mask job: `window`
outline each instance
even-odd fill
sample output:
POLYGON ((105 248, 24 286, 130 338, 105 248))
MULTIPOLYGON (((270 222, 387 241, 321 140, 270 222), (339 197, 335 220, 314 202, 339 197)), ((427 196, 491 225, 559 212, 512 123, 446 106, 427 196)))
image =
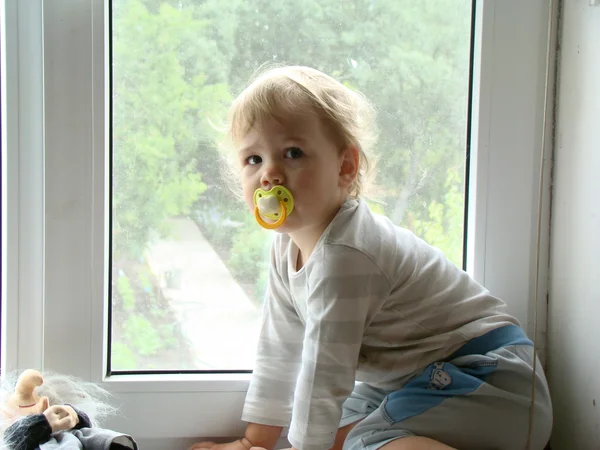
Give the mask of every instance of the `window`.
MULTIPOLYGON (((125 100, 140 93, 127 88, 125 67, 131 65, 131 79, 143 80, 143 72, 155 72, 133 64, 158 57, 142 48, 145 58, 130 53, 137 49, 123 33, 133 33, 140 24, 134 17, 144 16, 157 33, 141 30, 145 46, 179 45, 178 50, 212 55, 233 50, 235 46, 219 48, 217 42, 235 43, 233 22, 222 18, 234 13, 237 2, 190 2, 206 9, 188 8, 188 2, 146 2, 146 7, 132 0, 113 0, 111 31, 108 27, 111 12, 103 0, 72 3, 53 1, 26 7, 15 0, 5 0, 3 7, 3 115, 3 219, 2 368, 42 367, 101 382, 118 395, 122 415, 109 425, 131 432, 145 448, 174 448, 175 437, 232 436, 244 429, 238 419, 249 375, 236 370, 248 368, 221 361, 215 364, 221 369, 233 369, 232 373, 114 375, 108 373, 109 261, 118 261, 122 250, 119 216, 136 211, 116 210, 111 224, 108 208, 119 208, 118 192, 130 178, 120 178, 128 160, 111 159, 107 150, 112 143, 114 155, 126 146, 119 139, 155 140, 156 136, 126 129, 137 125, 125 100), (157 418, 155 411, 159 403, 164 411, 179 411, 178 415, 157 418), (186 33, 208 37, 182 46, 186 33), (112 67, 113 91, 109 90, 107 68, 112 67), (168 34, 173 22, 186 24, 168 34), (113 186, 112 204, 105 187, 113 186)), ((544 2, 496 1, 476 2, 472 130, 468 140, 471 149, 466 269, 507 302, 529 333, 533 333, 533 278, 537 253, 535 227, 537 218, 538 182, 543 90, 547 7, 544 2)), ((245 54, 264 55, 268 47, 251 48, 241 41, 241 71, 232 75, 226 59, 211 65, 212 77, 198 77, 193 64, 203 63, 178 55, 195 77, 181 80, 181 73, 161 72, 159 82, 178 82, 184 100, 198 103, 182 83, 192 83, 204 97, 215 101, 203 115, 212 118, 253 70, 260 57, 245 66, 245 54), (222 91, 203 87, 228 84, 222 91)), ((435 200, 442 206, 442 213, 460 217, 462 213, 447 211, 439 193, 449 194, 444 182, 462 191, 463 180, 450 177, 449 170, 461 174, 458 152, 450 154, 439 178, 425 178, 426 183, 437 184, 437 197, 421 192, 409 210, 416 216, 415 229, 425 236, 439 211, 431 206, 435 200)), ((363 54, 345 53, 338 67, 322 66, 326 70, 339 70, 352 83, 372 97, 386 99, 381 92, 368 92, 368 57, 387 59, 392 66, 408 56, 392 54, 394 39, 378 47, 376 37, 365 37, 370 46, 363 54)), ((174 296, 185 277, 178 267, 167 266, 153 270, 149 263, 140 271, 123 270, 134 292, 145 287, 144 280, 174 296), (136 273, 139 281, 132 284, 129 273, 136 273)), ((445 13, 444 2, 408 3, 398 17, 411 17, 415 9, 446 18, 439 32, 460 22, 468 31, 471 5, 467 1, 445 13)), ((164 362, 127 355, 127 349, 110 348, 116 370, 184 369, 181 361, 164 362)), ((327 44, 311 47, 315 59, 322 53, 340 51, 320 27, 304 30, 297 26, 310 18, 299 15, 289 27, 304 39, 322 40, 327 44)), ((468 72, 459 69, 461 79, 450 84, 458 88, 451 110, 457 130, 466 127, 468 72)), ((257 2, 242 15, 249 28, 277 23, 263 8, 282 8, 287 2, 257 2), (266 17, 252 21, 254 13, 266 17)), ((200 199, 218 179, 212 169, 190 173, 202 174, 193 192, 200 199)), ((421 145, 465 147, 466 134, 458 132, 421 145)), ((164 217, 187 215, 201 231, 197 216, 207 213, 197 201, 164 217)), ((443 227, 459 263, 462 258, 462 217, 454 233, 443 227)), ((468 65, 468 38, 463 35, 448 49, 464 56, 454 61, 465 70, 468 65)), ((127 298, 127 283, 119 280, 119 267, 112 274, 113 289, 127 298)), ((330 2, 333 9, 359 4, 377 9, 383 2, 330 2)), ((394 72, 388 71, 376 87, 393 88, 394 72)), ((184 135, 189 129, 177 129, 177 149, 194 139, 184 135)), ((125 328, 115 327, 115 343, 128 344, 125 328)), ((419 20, 407 22, 407 34, 419 36, 419 20)), ((343 34, 351 25, 330 24, 329 33, 343 34)), ((364 31, 364 10, 349 23, 364 31)), ((200 121, 187 115, 200 110, 188 109, 183 116, 194 127, 200 127, 200 121)), ((543 302, 539 302, 539 333, 544 334, 543 302)), ((412 123, 399 116, 390 118, 391 125, 412 123)), ((145 97, 173 98, 149 89, 145 97)), ((143 336, 144 322, 138 319, 136 336, 143 336)), ((168 103, 172 119, 178 118, 175 103, 168 103)), ((208 126, 203 137, 203 146, 213 138, 208 126)), ((427 97, 414 106, 428 112, 427 97)), ((437 41, 435 36, 423 36, 423 45, 437 41)), ((254 287, 242 286, 243 293, 251 298, 254 287)), ((375 36, 387 29, 379 27, 368 32, 375 36)), ((422 174, 426 164, 419 160, 417 174, 422 174)), ((542 268, 540 296, 545 297, 542 268)), ((227 267, 233 279, 243 279, 227 267)), ((452 60, 444 51, 439 58, 452 60)), ((164 264, 165 254, 155 255, 164 264)), ((214 335, 211 345, 223 338, 214 335)), ((426 123, 435 130, 439 123, 426 123)), ((171 143, 157 139, 167 148, 171 143)), ((400 189, 391 183, 386 189, 400 189)))
POLYGON ((260 229, 220 175, 219 130, 231 99, 243 89, 253 73, 265 63, 301 64, 321 69, 367 95, 377 108, 380 128, 376 152, 381 158, 371 207, 440 247, 458 265, 462 264, 466 146, 471 40, 471 0, 424 3, 370 0, 302 2, 291 0, 250 2, 113 0, 111 4, 111 137, 112 233, 110 372, 166 370, 251 370, 265 285, 271 233, 260 229))

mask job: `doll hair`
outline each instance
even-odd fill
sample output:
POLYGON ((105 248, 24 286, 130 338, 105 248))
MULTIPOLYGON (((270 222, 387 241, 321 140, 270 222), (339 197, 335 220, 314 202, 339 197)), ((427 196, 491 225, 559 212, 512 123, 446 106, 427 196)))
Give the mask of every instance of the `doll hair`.
MULTIPOLYGON (((116 408, 107 403, 111 394, 95 384, 83 381, 74 377, 52 373, 43 373, 43 384, 34 390, 40 396, 46 396, 49 400, 49 406, 69 404, 87 414, 93 427, 98 426, 102 420, 116 412, 116 408)), ((13 372, 5 375, 0 385, 0 405, 4 405, 15 390, 20 372, 13 372)), ((0 414, 0 437, 4 436, 5 431, 14 421, 0 414)), ((0 443, 0 450, 6 449, 3 439, 0 443)))

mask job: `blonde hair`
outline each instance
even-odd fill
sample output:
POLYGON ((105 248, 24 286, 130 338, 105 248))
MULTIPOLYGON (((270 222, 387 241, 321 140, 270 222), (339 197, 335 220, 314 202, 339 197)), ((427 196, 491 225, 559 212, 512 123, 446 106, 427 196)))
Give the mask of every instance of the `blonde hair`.
POLYGON ((332 132, 334 136, 344 148, 355 145, 359 152, 359 170, 355 180, 349 189, 349 196, 356 198, 365 193, 374 173, 375 159, 372 153, 377 134, 375 119, 375 109, 361 93, 352 90, 333 78, 315 69, 299 66, 286 66, 282 67, 272 67, 257 73, 250 84, 233 102, 229 112, 228 125, 229 136, 234 146, 257 125, 267 119, 275 117, 283 113, 316 113, 332 132))

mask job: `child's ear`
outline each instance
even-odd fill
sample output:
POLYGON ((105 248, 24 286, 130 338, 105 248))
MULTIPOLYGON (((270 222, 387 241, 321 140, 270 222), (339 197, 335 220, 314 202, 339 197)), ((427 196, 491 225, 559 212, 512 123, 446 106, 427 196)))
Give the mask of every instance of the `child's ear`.
POLYGON ((344 149, 340 155, 341 159, 339 175, 339 186, 348 188, 357 177, 359 168, 360 156, 359 152, 356 146, 351 145, 344 149))

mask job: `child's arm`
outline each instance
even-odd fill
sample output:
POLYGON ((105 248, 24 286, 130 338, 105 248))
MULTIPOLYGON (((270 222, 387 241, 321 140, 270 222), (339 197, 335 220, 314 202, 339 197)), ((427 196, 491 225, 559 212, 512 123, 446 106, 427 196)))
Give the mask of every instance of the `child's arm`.
POLYGON ((290 425, 296 382, 301 366, 302 343, 304 338, 304 326, 298 314, 287 283, 281 273, 281 265, 287 264, 287 259, 277 257, 280 252, 280 240, 276 240, 271 252, 272 257, 268 283, 263 310, 263 317, 256 355, 255 365, 243 409, 242 420, 248 423, 257 423, 268 424, 275 427, 284 427, 290 425))
POLYGON ((293 446, 302 450, 328 450, 334 443, 342 412, 342 404, 354 387, 357 367, 365 328, 384 304, 391 291, 391 285, 382 271, 370 257, 351 247, 333 246, 324 248, 318 259, 318 264, 314 264, 308 279, 308 291, 306 329, 303 344, 302 364, 295 391, 294 412, 287 439, 293 446))
POLYGON ((267 291, 263 313, 263 321, 257 354, 257 358, 245 405, 242 419, 248 423, 244 438, 224 444, 216 444, 212 442, 201 442, 194 445, 187 450, 207 449, 212 450, 249 450, 254 447, 261 447, 267 450, 273 450, 280 436, 284 425, 288 425, 291 418, 295 380, 300 367, 301 344, 304 333, 303 327, 293 307, 290 294, 277 271, 273 248, 272 251, 272 260, 267 291), (282 344, 290 339, 297 344, 291 346, 282 344), (269 422, 275 425, 264 425, 257 422, 269 422), (274 326, 277 322, 281 326, 274 326))
POLYGON ((280 437, 283 427, 258 424, 256 423, 249 423, 246 429, 245 436, 242 442, 249 450, 253 447, 261 447, 267 450, 273 450, 280 437))

